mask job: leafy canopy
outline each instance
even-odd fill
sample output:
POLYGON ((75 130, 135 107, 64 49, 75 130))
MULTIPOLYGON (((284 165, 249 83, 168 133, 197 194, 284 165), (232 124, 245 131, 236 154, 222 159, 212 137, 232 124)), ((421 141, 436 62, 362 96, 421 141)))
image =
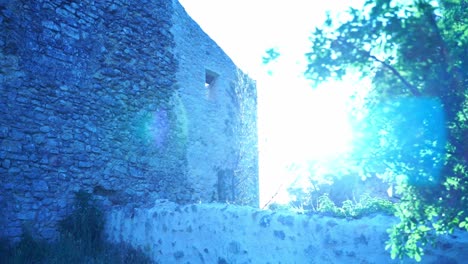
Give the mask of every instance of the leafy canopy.
POLYGON ((396 195, 401 199, 395 214, 402 220, 389 230, 390 238, 387 244, 393 258, 408 256, 418 261, 422 259, 424 247, 432 242, 435 236, 454 231, 456 227, 468 229, 468 152, 466 148, 468 139, 468 2, 464 0, 420 0, 408 1, 386 0, 368 0, 360 10, 351 8, 349 12, 349 20, 337 22, 330 15, 321 28, 316 28, 311 37, 311 50, 307 55, 309 62, 305 76, 317 84, 332 79, 340 79, 347 74, 359 74, 372 80, 372 88, 367 96, 364 108, 356 110, 354 123, 357 134, 353 156, 353 162, 369 175, 385 175, 385 180, 394 187, 396 195))

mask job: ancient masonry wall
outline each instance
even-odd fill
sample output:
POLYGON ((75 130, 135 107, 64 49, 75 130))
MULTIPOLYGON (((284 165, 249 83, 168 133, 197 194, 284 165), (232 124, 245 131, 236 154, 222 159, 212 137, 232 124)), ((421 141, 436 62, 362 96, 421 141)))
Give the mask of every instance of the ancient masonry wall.
MULTIPOLYGON (((140 249, 158 263, 321 263, 419 263, 412 259, 392 260, 389 252, 385 247, 388 236, 387 229, 400 220, 384 215, 375 215, 359 219, 342 219, 316 215, 308 215, 285 211, 273 211, 223 204, 205 204, 179 205, 166 201, 157 201, 153 206, 145 208, 121 208, 113 211, 107 220, 106 231, 109 240, 115 242, 126 242, 140 249)), ((453 234, 438 237, 433 246, 426 247, 421 263, 466 263, 468 240, 468 233, 456 229, 453 234)))
MULTIPOLYGON (((162 198, 181 203, 224 200, 222 192, 237 192, 219 188, 218 178, 223 172, 235 170, 235 164, 230 163, 231 158, 238 156, 235 125, 240 121, 235 101, 226 97, 234 87, 227 85, 235 82, 235 66, 216 44, 191 20, 177 1, 160 0, 127 2, 123 0, 86 1, 10 1, 0 1, 0 237, 18 238, 25 227, 44 238, 53 238, 57 235, 56 222, 72 211, 74 192, 82 189, 93 193, 105 208, 132 203, 141 204, 162 198), (207 77, 211 85, 206 88, 207 77)), ((250 204, 255 206, 259 199, 254 185, 251 194, 250 204)), ((256 150, 249 165, 256 172, 256 150)), ((257 183, 256 174, 248 174, 257 183)))
POLYGON ((175 3, 174 7, 175 19, 172 31, 176 43, 174 53, 179 63, 179 69, 176 75, 179 87, 177 93, 185 107, 185 111, 193 117, 187 121, 188 137, 187 153, 188 179, 194 190, 194 199, 201 202, 220 201, 235 202, 254 206, 258 206, 259 201, 258 192, 258 159, 256 113, 256 94, 255 83, 249 81, 247 91, 236 89, 245 80, 232 61, 201 29, 187 14, 180 4, 175 3))

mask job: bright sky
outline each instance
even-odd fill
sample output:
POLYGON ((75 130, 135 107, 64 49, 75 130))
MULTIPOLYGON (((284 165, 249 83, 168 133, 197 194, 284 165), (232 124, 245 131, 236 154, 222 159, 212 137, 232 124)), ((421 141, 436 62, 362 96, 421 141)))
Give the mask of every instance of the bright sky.
POLYGON ((326 11, 330 9, 334 12, 346 10, 353 3, 358 6, 364 0, 353 0, 349 1, 341 0, 313 1, 297 0, 179 0, 190 15, 225 51, 242 69, 254 75, 258 73, 265 50, 272 47, 279 47, 283 53, 289 54, 293 53, 301 56, 308 46, 308 38, 311 32, 316 26, 320 26, 326 18, 326 11))
POLYGON ((293 164, 303 165, 310 161, 321 161, 325 163, 349 150, 352 133, 348 120, 349 96, 358 80, 353 80, 345 84, 329 83, 314 91, 301 76, 306 64, 304 55, 310 46, 309 37, 314 28, 321 26, 326 17, 326 11, 330 10, 334 13, 348 9, 351 4, 357 7, 362 6, 363 0, 346 1, 342 0, 313 1, 291 0, 179 0, 189 14, 202 28, 233 60, 238 66, 257 80, 258 98, 258 113, 260 168, 260 187, 261 205, 268 201, 279 190, 279 194, 275 200, 279 202, 287 202, 288 198, 284 187, 296 180, 298 172, 287 169, 293 164), (282 55, 275 64, 267 66, 261 65, 266 49, 277 48, 282 55), (273 70, 273 76, 266 75, 267 70, 273 70))

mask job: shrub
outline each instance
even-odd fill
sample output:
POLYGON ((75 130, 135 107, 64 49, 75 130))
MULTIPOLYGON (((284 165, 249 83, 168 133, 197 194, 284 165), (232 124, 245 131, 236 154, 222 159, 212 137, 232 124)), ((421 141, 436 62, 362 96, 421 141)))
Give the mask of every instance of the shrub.
POLYGON ((104 219, 103 214, 95 205, 90 194, 83 191, 78 191, 75 197, 75 211, 59 223, 60 236, 57 242, 48 243, 34 239, 30 232, 25 231, 21 240, 18 244, 11 246, 6 241, 0 243, 0 263, 12 264, 35 263, 60 264, 64 263, 71 264, 92 263, 96 264, 115 263, 153 263, 150 259, 141 252, 133 248, 126 244, 112 244, 105 241, 102 236, 104 225, 104 219))
POLYGON ((330 215, 338 217, 345 217, 358 218, 376 213, 382 213, 386 214, 393 215, 395 211, 394 203, 386 199, 379 198, 368 195, 361 195, 358 201, 347 200, 343 202, 341 207, 336 205, 329 197, 328 194, 323 194, 325 195, 320 196, 317 201, 316 212, 324 213, 330 215))
POLYGON ((46 243, 34 239, 30 232, 27 230, 25 230, 19 243, 13 246, 6 241, 2 242, 3 246, 2 252, 0 252, 2 257, 0 259, 2 264, 3 263, 19 264, 24 263, 42 263, 47 256, 47 251, 48 247, 46 243))
POLYGON ((59 223, 59 230, 64 241, 69 240, 70 239, 80 244, 80 246, 85 253, 94 253, 94 251, 99 251, 102 243, 102 236, 104 225, 104 220, 102 212, 94 205, 90 194, 83 191, 77 192, 75 197, 76 207, 75 211, 59 223))

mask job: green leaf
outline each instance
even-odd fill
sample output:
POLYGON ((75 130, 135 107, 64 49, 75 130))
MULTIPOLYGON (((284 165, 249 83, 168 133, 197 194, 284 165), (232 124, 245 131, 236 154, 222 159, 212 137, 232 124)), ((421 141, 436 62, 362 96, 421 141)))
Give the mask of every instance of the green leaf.
POLYGON ((421 257, 421 256, 417 251, 414 256, 414 259, 418 262, 420 262, 422 258, 421 257))
POLYGON ((463 221, 459 223, 459 228, 463 228, 467 226, 467 230, 468 229, 467 222, 463 221))

